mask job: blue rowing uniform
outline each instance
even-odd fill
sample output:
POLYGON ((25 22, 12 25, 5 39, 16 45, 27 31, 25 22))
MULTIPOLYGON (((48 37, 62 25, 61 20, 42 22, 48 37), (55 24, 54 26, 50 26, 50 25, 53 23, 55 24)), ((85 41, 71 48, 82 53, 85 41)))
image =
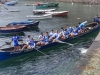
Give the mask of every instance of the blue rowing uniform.
POLYGON ((73 32, 75 33, 78 33, 79 29, 80 30, 82 29, 80 27, 76 28, 77 29, 73 32))
POLYGON ((45 41, 45 37, 42 35, 39 36, 39 41, 44 42, 45 41))
POLYGON ((66 31, 65 30, 64 35, 69 35, 69 33, 70 32, 66 31))
POLYGON ((18 41, 18 40, 23 37, 20 36, 16 36, 12 37, 12 39, 13 43, 14 41, 14 46, 19 46, 18 41))
POLYGON ((51 37, 55 34, 52 32, 50 32, 49 35, 51 37))
POLYGON ((32 38, 27 38, 26 41, 28 43, 30 43, 31 39, 32 38))
POLYGON ((55 34, 56 39, 60 40, 58 39, 60 39, 59 33, 55 33, 54 36, 55 34))
POLYGON ((82 29, 82 27, 86 28, 86 24, 87 23, 83 22, 78 26, 82 29))
POLYGON ((94 22, 99 22, 99 18, 97 17, 95 17, 94 20, 94 22))
POLYGON ((36 42, 32 40, 29 42, 29 46, 32 46, 30 47, 35 48, 36 43, 34 43, 36 42))
POLYGON ((69 32, 70 33, 74 30, 72 29, 74 28, 70 27, 67 29, 69 32))
POLYGON ((49 42, 49 36, 45 36, 45 42, 49 42))

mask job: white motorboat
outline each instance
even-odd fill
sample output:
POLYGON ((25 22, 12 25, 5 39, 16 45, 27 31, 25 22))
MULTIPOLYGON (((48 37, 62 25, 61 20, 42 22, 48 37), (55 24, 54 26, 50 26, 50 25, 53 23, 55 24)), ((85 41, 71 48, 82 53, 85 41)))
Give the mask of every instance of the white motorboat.
POLYGON ((41 14, 42 12, 42 14, 46 12, 55 11, 57 9, 36 9, 38 10, 33 10, 33 13, 36 14, 41 14))
POLYGON ((44 12, 47 14, 52 14, 52 16, 67 16, 68 15, 68 11, 52 11, 48 12, 44 12))
POLYGON ((43 19, 52 18, 52 14, 44 14, 42 15, 27 15, 26 17, 29 19, 43 19))
POLYGON ((20 12, 20 10, 14 10, 16 9, 12 10, 8 10, 6 11, 13 12, 20 12))

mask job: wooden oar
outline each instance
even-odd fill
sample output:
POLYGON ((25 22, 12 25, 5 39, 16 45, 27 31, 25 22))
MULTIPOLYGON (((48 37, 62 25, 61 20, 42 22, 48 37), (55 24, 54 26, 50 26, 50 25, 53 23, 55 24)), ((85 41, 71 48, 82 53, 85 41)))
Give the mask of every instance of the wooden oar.
POLYGON ((65 42, 59 40, 56 42, 60 43, 64 43, 69 45, 74 46, 73 44, 65 42))
POLYGON ((6 43, 1 46, 0 47, 0 48, 6 45, 6 43))
MULTIPOLYGON (((35 50, 46 56, 48 56, 48 55, 38 49, 33 48, 35 49, 35 50)), ((57 60, 53 59, 53 61, 58 62, 57 60)))

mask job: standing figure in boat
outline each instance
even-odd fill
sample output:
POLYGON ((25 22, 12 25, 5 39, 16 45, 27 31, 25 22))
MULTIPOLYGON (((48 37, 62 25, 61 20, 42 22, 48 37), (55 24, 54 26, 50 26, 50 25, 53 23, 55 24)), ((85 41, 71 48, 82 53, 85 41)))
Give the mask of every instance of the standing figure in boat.
POLYGON ((18 41, 18 40, 22 38, 22 36, 17 36, 17 34, 14 34, 13 38, 12 36, 12 40, 11 43, 13 40, 14 46, 14 51, 18 51, 20 48, 18 41))
POLYGON ((93 22, 100 23, 99 19, 100 17, 97 16, 99 15, 96 15, 93 22))

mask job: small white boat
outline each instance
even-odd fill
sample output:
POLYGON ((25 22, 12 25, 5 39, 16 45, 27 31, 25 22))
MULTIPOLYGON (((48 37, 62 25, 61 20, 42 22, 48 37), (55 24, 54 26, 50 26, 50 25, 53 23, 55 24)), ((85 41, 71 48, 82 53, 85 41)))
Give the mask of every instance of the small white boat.
POLYGON ((33 10, 33 13, 36 14, 42 14, 46 12, 55 11, 57 9, 36 9, 38 10, 33 10))
POLYGON ((12 10, 7 10, 10 12, 20 12, 20 10, 14 10, 16 9, 12 10))
POLYGON ((27 15, 26 17, 29 19, 43 19, 52 18, 52 14, 44 14, 42 15, 27 15))
POLYGON ((44 12, 47 14, 52 14, 52 16, 67 16, 68 15, 68 11, 52 11, 48 12, 44 12))

